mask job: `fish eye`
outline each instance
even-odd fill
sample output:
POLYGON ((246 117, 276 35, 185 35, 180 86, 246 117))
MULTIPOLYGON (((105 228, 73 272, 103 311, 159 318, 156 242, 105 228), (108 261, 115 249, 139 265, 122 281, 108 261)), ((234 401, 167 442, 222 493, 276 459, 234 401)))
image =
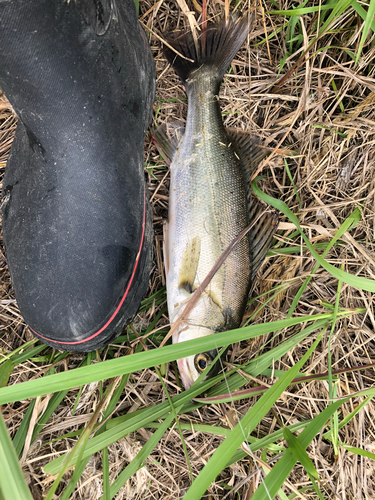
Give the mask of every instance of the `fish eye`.
POLYGON ((200 367, 203 371, 206 367, 206 360, 202 359, 201 358, 198 362, 199 369, 200 367))
POLYGON ((210 359, 208 355, 204 353, 200 353, 202 354, 198 354, 195 358, 195 364, 197 369, 201 372, 205 371, 207 368, 210 361, 210 359))

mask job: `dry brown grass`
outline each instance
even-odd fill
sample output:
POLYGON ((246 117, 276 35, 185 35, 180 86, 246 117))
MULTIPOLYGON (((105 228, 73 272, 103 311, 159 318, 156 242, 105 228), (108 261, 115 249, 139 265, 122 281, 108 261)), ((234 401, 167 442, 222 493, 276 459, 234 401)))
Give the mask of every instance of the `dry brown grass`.
MULTIPOLYGON (((263 20, 259 4, 255 27, 246 46, 235 57, 231 74, 227 75, 219 94, 226 126, 256 132, 268 146, 275 147, 283 140, 281 147, 297 153, 287 161, 300 198, 300 206, 287 172, 279 158, 274 157, 264 169, 269 176, 262 181, 262 188, 269 194, 284 201, 298 217, 313 244, 330 240, 340 225, 356 206, 362 207, 362 220, 344 239, 346 244, 333 248, 327 260, 337 266, 344 264, 346 271, 373 279, 375 275, 375 178, 373 173, 375 148, 375 85, 373 60, 375 48, 368 44, 366 53, 358 67, 343 50, 328 48, 318 53, 309 52, 310 59, 299 67, 297 72, 276 89, 279 63, 285 52, 285 37, 283 29, 266 44, 258 45, 264 38, 265 29, 270 33, 283 25, 282 17, 265 15, 263 20)), ((43 464, 72 446, 74 437, 51 442, 58 437, 83 427, 95 410, 99 400, 99 383, 83 387, 74 416, 72 410, 78 391, 70 390, 37 440, 24 455, 22 464, 35 499, 43 498, 51 482, 42 469, 43 464)), ((175 2, 166 0, 145 0, 140 3, 140 20, 149 34, 157 71, 157 89, 155 105, 157 123, 186 117, 187 104, 184 89, 163 56, 160 39, 166 31, 187 27, 192 21, 175 2)), ((191 483, 179 433, 174 427, 166 434, 149 459, 147 465, 117 494, 116 499, 180 499, 191 483)), ((319 436, 307 450, 322 480, 320 487, 325 498, 347 500, 375 498, 375 479, 373 461, 341 449, 335 460, 332 446, 319 436)), ((339 320, 331 344, 333 370, 375 362, 373 295, 343 284, 340 306, 346 307, 367 307, 367 314, 339 320)), ((280 283, 296 278, 285 292, 266 305, 255 321, 264 322, 285 318, 302 278, 309 274, 316 263, 308 253, 269 257, 261 271, 252 296, 260 295, 280 283)), ((284 424, 312 418, 326 407, 328 396, 328 383, 323 381, 297 385, 276 403, 254 435, 265 435, 284 424)), ((167 218, 169 174, 148 136, 145 145, 146 170, 154 215, 155 241, 155 261, 148 294, 152 294, 165 284, 161 250, 163 221, 167 218)), ((31 338, 15 304, 3 247, 0 251, 0 346, 3 354, 8 354, 31 338)), ((249 457, 221 473, 205 498, 220 499, 250 498, 262 476, 256 463, 249 457), (238 490, 239 497, 224 488, 223 481, 238 490)), ((117 415, 154 405, 166 397, 153 369, 133 374, 125 390, 117 415)), ((338 281, 320 268, 299 303, 296 314, 303 315, 325 312, 323 301, 334 304, 338 281)), ((348 445, 375 452, 375 407, 371 401, 340 433, 340 439, 348 445)), ((251 399, 234 404, 213 405, 183 416, 182 421, 230 427, 233 405, 239 415, 244 414, 252 403, 251 399)), ((144 429, 117 442, 109 448, 111 482, 149 438, 150 431, 144 429)), ((198 432, 184 432, 194 476, 198 473, 223 439, 198 432)), ((101 453, 91 459, 72 499, 98 499, 102 494, 101 453)), ((0 169, 3 173, 16 125, 16 119, 4 96, 0 96, 0 169)), ((342 396, 374 386, 375 375, 372 369, 340 375, 338 395, 342 396)), ((9 384, 42 376, 49 366, 47 361, 29 360, 16 367, 9 384)), ((228 362, 244 362, 258 353, 268 338, 234 345, 227 355, 228 362)), ((23 401, 3 408, 3 413, 12 437, 21 423, 30 401, 23 401)), ((354 51, 358 41, 354 35, 346 41, 344 32, 333 31, 318 43, 319 47, 348 46, 354 51)), ((327 337, 311 358, 306 372, 323 372, 327 370, 327 337)), ((275 369, 285 369, 296 363, 313 342, 308 338, 275 365, 275 369)), ((289 483, 300 490, 310 482, 302 466, 297 465, 289 477, 289 483)), ((175 374, 175 366, 167 367, 165 379, 172 395, 180 391, 175 374)), ((225 3, 219 0, 212 0, 209 4, 209 19, 216 19, 224 13, 225 3)), ((137 329, 149 323, 165 304, 137 316, 137 329)), ((75 368, 82 356, 72 355, 57 370, 75 368)), ((343 405, 343 416, 353 410, 358 402, 354 400, 343 405)), ((313 25, 305 16, 305 47, 313 25)), ((257 300, 248 308, 247 317, 261 306, 262 300, 257 300)), ((340 28, 353 24, 350 16, 342 15, 340 28)), ((292 56, 281 73, 286 74, 298 58, 292 56)), ((293 229, 285 223, 286 230, 278 238, 284 242, 293 229)), ((188 12, 195 12, 196 2, 187 1, 188 12)), ((271 347, 283 340, 285 332, 271 341, 271 347)), ((284 0, 280 8, 291 9, 292 1, 284 0)), ((156 326, 166 325, 169 319, 164 314, 156 326)), ((318 498, 311 490, 299 498, 318 498)), ((34 412, 43 412, 43 398, 34 412)), ((263 8, 270 10, 272 6, 266 1, 263 8)))

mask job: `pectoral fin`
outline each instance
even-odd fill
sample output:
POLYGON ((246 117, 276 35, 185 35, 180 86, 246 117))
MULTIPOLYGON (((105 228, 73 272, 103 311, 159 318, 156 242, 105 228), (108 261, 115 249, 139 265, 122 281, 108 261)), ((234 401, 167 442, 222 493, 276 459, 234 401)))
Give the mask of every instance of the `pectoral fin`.
POLYGON ((223 312, 223 308, 222 303, 214 292, 214 291, 207 289, 205 292, 214 304, 218 306, 221 312, 223 312))
POLYGON ((182 261, 179 274, 179 282, 178 287, 187 290, 190 294, 193 290, 193 287, 197 271, 199 261, 200 253, 200 238, 197 236, 187 243, 186 250, 185 250, 182 261))

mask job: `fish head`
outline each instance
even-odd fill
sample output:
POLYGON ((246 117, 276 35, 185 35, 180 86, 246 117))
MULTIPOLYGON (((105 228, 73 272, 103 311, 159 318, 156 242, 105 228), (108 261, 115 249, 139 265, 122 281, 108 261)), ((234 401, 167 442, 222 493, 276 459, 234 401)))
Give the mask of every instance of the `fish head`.
MULTIPOLYGON (((217 348, 209 351, 204 352, 184 358, 178 360, 177 363, 181 379, 186 390, 190 388, 195 381, 205 372, 208 374, 204 377, 204 381, 218 373, 220 366, 220 360, 213 364, 213 362, 218 353, 217 348)), ((215 332, 207 328, 196 326, 189 326, 182 332, 180 332, 178 342, 192 339, 214 334, 215 332)))
POLYGON ((180 359, 177 362, 180 375, 184 386, 187 391, 203 372, 207 371, 207 375, 202 380, 206 380, 212 377, 218 373, 221 364, 217 361, 214 365, 212 364, 217 354, 217 350, 212 350, 195 355, 180 359))

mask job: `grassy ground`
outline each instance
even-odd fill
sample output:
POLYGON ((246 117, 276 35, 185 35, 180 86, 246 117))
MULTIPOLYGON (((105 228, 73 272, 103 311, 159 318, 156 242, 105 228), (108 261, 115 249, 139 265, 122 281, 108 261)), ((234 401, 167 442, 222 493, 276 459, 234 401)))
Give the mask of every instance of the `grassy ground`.
MULTIPOLYGON (((375 498, 375 443, 374 370, 375 358, 373 293, 375 289, 375 181, 373 176, 375 144, 374 14, 375 1, 301 2, 271 0, 251 5, 257 12, 256 26, 225 77, 220 96, 225 126, 252 131, 275 151, 264 166, 256 193, 282 212, 280 229, 251 294, 242 329, 190 344, 183 352, 181 346, 157 348, 169 330, 161 249, 163 221, 167 218, 169 172, 147 136, 145 147, 145 168, 154 212, 155 260, 148 294, 135 321, 114 344, 88 356, 56 352, 33 340, 15 304, 3 249, 0 254, 0 402, 5 425, 0 421, 0 483, 6 499, 29 499, 23 476, 34 499, 155 499, 197 498, 218 499, 317 498, 350 500, 375 498), (232 342, 224 362, 225 373, 198 389, 182 390, 173 359, 232 342), (8 433, 13 440, 16 456, 12 457, 8 433), (208 399, 197 399, 203 390, 208 399)), ((166 31, 200 22, 200 2, 143 0, 140 4, 140 20, 148 34, 157 67, 156 124, 186 116, 187 103, 184 89, 162 55, 160 39, 166 31)), ((0 99, 0 167, 3 172, 17 121, 4 95, 0 99)), ((224 16, 229 2, 211 0, 208 5, 209 20, 224 16)), ((245 11, 249 5, 240 1, 229 10, 245 11)))

